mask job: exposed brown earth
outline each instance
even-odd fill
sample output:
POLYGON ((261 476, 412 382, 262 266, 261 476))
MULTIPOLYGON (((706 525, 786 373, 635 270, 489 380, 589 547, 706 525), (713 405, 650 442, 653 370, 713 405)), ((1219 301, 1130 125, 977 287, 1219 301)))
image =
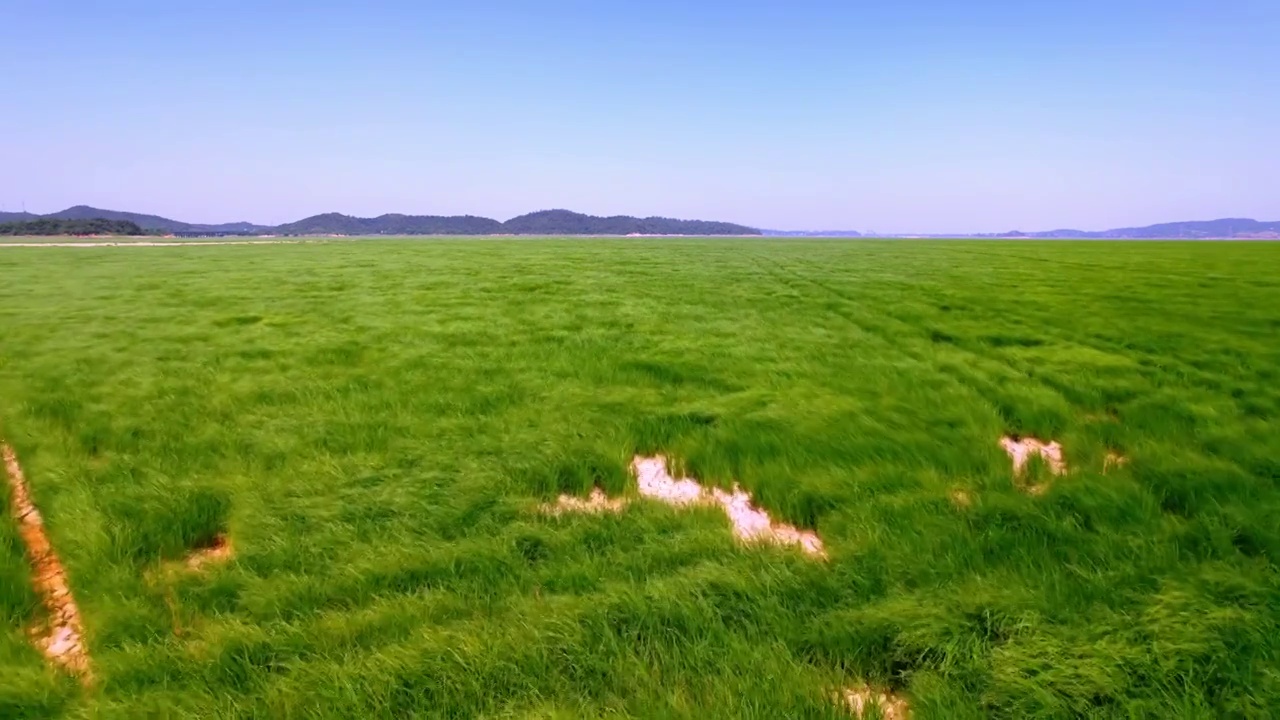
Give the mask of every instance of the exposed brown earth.
POLYGON ((547 504, 542 507, 543 512, 553 515, 559 515, 565 513, 619 513, 627 506, 628 502, 626 498, 609 498, 600 488, 594 488, 588 498, 584 499, 564 494, 560 495, 555 504, 547 504))
POLYGON ((882 720, 906 720, 910 715, 909 705, 906 700, 891 692, 874 690, 867 685, 853 688, 847 688, 842 691, 842 698, 855 717, 860 718, 866 717, 868 709, 873 706, 878 707, 882 720))
POLYGON ((228 562, 235 554, 230 539, 224 535, 217 535, 209 546, 197 549, 187 556, 185 563, 186 568, 197 571, 206 565, 228 562))
POLYGON ((1103 469, 1104 473, 1114 469, 1118 469, 1128 464, 1128 458, 1113 451, 1114 452, 1108 452, 1104 458, 1103 469))
POLYGON ((32 630, 34 642, 51 661, 78 675, 87 682, 90 677, 90 660, 83 638, 83 629, 80 613, 72 595, 64 569, 45 533, 41 516, 31 500, 27 484, 15 453, 8 444, 0 443, 0 449, 6 469, 12 497, 12 509, 32 567, 33 586, 40 597, 47 616, 42 623, 32 630))

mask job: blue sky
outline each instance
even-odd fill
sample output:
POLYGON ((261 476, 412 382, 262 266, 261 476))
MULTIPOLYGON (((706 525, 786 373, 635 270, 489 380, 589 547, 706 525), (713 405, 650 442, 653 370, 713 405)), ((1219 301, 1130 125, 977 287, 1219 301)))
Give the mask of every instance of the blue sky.
POLYGON ((1280 3, 1275 0, 998 0, 603 2, 569 1, 203 2, 7 0, 0 2, 0 209, 50 212, 76 203, 155 213, 195 222, 285 222, 318 212, 511 215, 558 206, 586 212, 723 219, 769 228, 920 232, 1088 229, 1229 216, 1280 219, 1280 3))

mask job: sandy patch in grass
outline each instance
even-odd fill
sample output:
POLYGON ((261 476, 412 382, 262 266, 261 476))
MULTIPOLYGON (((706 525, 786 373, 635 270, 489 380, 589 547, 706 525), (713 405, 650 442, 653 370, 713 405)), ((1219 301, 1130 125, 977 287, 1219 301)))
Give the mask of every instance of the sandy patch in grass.
POLYGON ((218 534, 205 545, 195 547, 184 558, 165 560, 145 571, 149 580, 166 583, 180 575, 202 571, 212 566, 220 565, 230 561, 235 555, 234 545, 226 534, 218 534))
POLYGON ((79 610, 72 596, 65 572, 45 533, 41 516, 31 500, 26 481, 13 449, 7 444, 0 443, 0 450, 6 469, 12 497, 13 512, 18 524, 32 568, 34 587, 47 613, 46 625, 33 630, 34 642, 49 659, 86 680, 89 678, 90 660, 83 639, 83 629, 79 610))
POLYGON ((1011 458, 1015 474, 1021 474, 1032 457, 1037 455, 1043 458, 1053 474, 1058 475, 1065 473, 1066 467, 1061 445, 1056 442, 1044 442, 1034 438, 1020 438, 1016 436, 1006 436, 1001 439, 999 444, 1011 458))
POLYGON ((566 513, 586 513, 593 514, 621 512, 627 506, 628 502, 626 498, 610 499, 600 488, 594 488, 587 499, 561 494, 554 504, 546 504, 542 506, 543 512, 552 515, 560 515, 566 513))
POLYGON ((733 525, 735 537, 744 542, 765 542, 787 545, 797 545, 808 555, 827 558, 822 540, 812 531, 800 530, 791 525, 774 521, 766 511, 754 506, 751 495, 735 484, 731 492, 726 492, 718 488, 707 489, 691 478, 674 478, 668 472, 666 459, 661 456, 634 458, 632 467, 637 477, 639 491, 642 496, 679 507, 693 505, 717 505, 724 511, 733 525))
POLYGON ((1128 464, 1128 458, 1118 453, 1111 451, 1106 454, 1104 458, 1103 469, 1104 473, 1114 469, 1118 469, 1128 464))
POLYGON ((218 564, 228 562, 234 555, 234 550, 230 540, 227 536, 220 534, 215 537, 210 545, 197 549, 187 556, 185 560, 185 568, 192 570, 198 570, 209 564, 218 564))
MULTIPOLYGON (((773 520, 766 511, 754 506, 751 495, 735 484, 731 492, 715 488, 706 488, 692 478, 672 478, 667 469, 666 459, 661 456, 637 457, 633 460, 632 468, 637 478, 639 493, 642 497, 676 507, 715 506, 723 510, 733 525, 735 537, 746 544, 762 542, 798 546, 807 554, 825 559, 827 555, 823 543, 816 533, 773 520)), ((545 504, 541 508, 544 513, 557 516, 566 513, 619 513, 628 506, 627 498, 609 498, 600 488, 594 488, 587 499, 561 494, 554 504, 545 504)))
POLYGON ((858 718, 865 718, 868 708, 874 705, 879 708, 880 716, 885 720, 906 720, 910 714, 908 702, 891 692, 879 691, 874 690, 867 685, 853 688, 847 688, 842 691, 842 698, 854 716, 858 718))
POLYGON ((1048 492, 1050 485, 1049 483, 1041 483, 1039 484, 1032 484, 1022 485, 1021 488, 1025 493, 1034 497, 1038 497, 1043 495, 1048 492))

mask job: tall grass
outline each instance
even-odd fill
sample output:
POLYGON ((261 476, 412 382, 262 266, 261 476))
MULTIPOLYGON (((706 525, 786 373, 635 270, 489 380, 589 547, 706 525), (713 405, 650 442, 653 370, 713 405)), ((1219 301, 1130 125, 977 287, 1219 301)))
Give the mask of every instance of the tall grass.
POLYGON ((35 612, 13 528, 0 524, 0 608, 12 628, 0 646, 0 714, 138 716, 531 717, 843 717, 833 691, 865 681, 905 693, 918 717, 1270 717, 1280 703, 1279 489, 1280 247, 1270 244, 551 240, 473 240, 98 250, 0 250, 0 412, 76 590, 100 682, 84 692, 45 669, 18 627, 35 612), (790 549, 738 547, 721 512, 635 504, 618 516, 545 518, 536 507, 561 492, 635 494, 626 468, 634 454, 662 452, 709 485, 740 483, 778 517, 820 531, 832 559, 818 563, 790 549), (997 442, 1006 432, 1062 441, 1070 470, 1039 497, 1021 491, 997 442), (238 553, 230 564, 185 574, 158 570, 225 531, 238 553), (1129 461, 1103 472, 1108 451, 1129 461))

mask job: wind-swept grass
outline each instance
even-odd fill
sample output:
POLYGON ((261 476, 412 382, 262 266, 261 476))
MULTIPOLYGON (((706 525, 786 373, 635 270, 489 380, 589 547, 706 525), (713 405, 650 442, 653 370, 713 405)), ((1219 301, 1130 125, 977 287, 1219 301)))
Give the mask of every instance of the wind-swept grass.
POLYGON ((10 628, 0 643, 0 714, 96 716, 571 717, 847 717, 833 693, 864 682, 905 694, 916 717, 1271 717, 1280 703, 1280 431, 1280 247, 1272 244, 738 241, 734 240, 434 240, 180 248, 0 249, 0 426, 18 452, 79 601, 99 682, 85 690, 58 678, 24 642, 22 626, 36 610, 12 527, 0 525, 0 609, 10 628), (817 562, 794 550, 737 546, 721 511, 633 503, 621 514, 548 517, 537 508, 560 493, 635 495, 627 467, 636 454, 663 453, 707 485, 741 484, 778 518, 820 532, 831 559, 817 562), (1058 477, 1037 465, 1019 482, 997 441, 1007 432, 1062 442, 1069 471, 1058 477), (161 571, 224 532, 234 541, 234 559, 194 571, 161 571), (1128 461, 1106 469, 1108 452, 1128 461))

